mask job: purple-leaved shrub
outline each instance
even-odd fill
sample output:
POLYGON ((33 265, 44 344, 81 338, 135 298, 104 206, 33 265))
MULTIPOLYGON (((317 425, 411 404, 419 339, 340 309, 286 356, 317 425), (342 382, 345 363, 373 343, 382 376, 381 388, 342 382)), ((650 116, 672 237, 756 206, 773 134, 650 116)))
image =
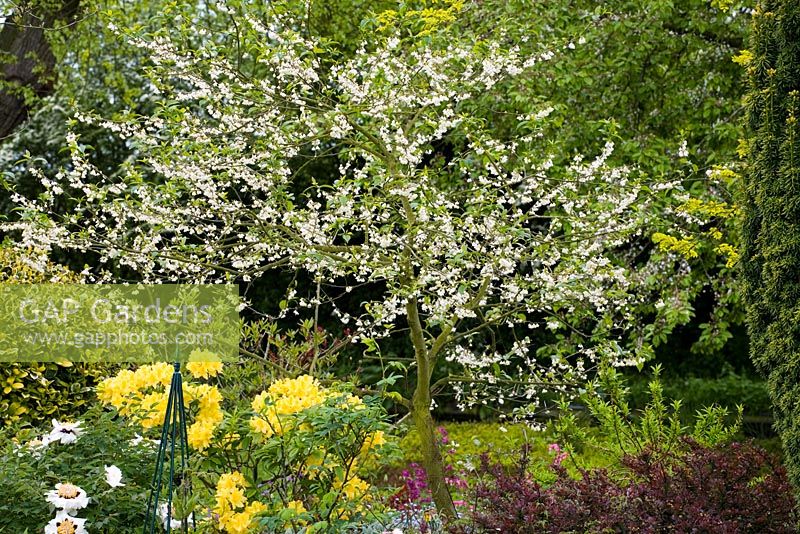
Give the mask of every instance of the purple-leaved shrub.
POLYGON ((675 449, 667 452, 649 447, 638 453, 622 457, 622 472, 612 474, 604 469, 582 470, 578 479, 570 477, 563 466, 552 464, 558 478, 551 486, 544 487, 531 476, 527 451, 522 452, 518 461, 511 467, 492 462, 485 454, 478 469, 480 480, 475 489, 475 508, 464 524, 455 530, 462 532, 512 532, 520 534, 548 532, 593 532, 682 533, 695 532, 727 534, 742 533, 795 533, 798 518, 793 509, 794 502, 785 470, 775 457, 755 445, 736 443, 711 448, 685 437, 675 449))

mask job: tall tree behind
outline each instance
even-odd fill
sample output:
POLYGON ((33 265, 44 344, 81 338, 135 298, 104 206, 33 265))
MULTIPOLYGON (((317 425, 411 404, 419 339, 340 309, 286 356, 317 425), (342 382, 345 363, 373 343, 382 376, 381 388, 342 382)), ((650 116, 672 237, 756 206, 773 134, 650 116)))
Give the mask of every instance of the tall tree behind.
POLYGON ((38 0, 15 4, 13 14, 7 14, 0 35, 0 140, 6 138, 27 118, 30 102, 32 98, 49 94, 52 90, 55 61, 46 33, 61 24, 68 25, 73 22, 78 11, 79 0, 38 0))
POLYGON ((761 2, 754 13, 749 64, 750 88, 747 105, 750 130, 750 169, 746 184, 743 269, 745 278, 752 360, 768 379, 777 429, 781 436, 790 477, 800 496, 800 171, 800 145, 797 118, 800 106, 800 4, 796 0, 766 0, 761 2))

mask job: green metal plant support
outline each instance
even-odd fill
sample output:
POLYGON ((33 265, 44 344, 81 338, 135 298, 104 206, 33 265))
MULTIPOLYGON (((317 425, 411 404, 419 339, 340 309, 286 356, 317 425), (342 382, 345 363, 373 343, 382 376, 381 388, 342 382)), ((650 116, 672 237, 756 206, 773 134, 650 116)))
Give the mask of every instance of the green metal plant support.
MULTIPOLYGON (((186 418, 182 387, 182 378, 180 370, 180 363, 175 362, 170 386, 167 407, 163 424, 156 465, 147 506, 147 512, 142 534, 154 534, 161 531, 158 526, 162 520, 165 531, 172 532, 173 514, 173 498, 176 494, 181 497, 183 502, 187 502, 191 491, 187 475, 188 449, 186 418), (168 474, 164 472, 168 466, 168 474), (165 506, 161 501, 166 501, 165 506)), ((181 527, 175 531, 189 533, 189 517, 180 519, 181 527)), ((191 520, 194 529, 194 513, 191 520)))

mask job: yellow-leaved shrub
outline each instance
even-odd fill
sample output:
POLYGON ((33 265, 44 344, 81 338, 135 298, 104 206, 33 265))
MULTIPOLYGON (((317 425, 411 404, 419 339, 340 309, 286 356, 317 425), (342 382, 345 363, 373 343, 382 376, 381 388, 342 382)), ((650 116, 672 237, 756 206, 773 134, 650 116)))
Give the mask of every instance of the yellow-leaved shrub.
MULTIPOLYGON (((94 388, 109 371, 109 366, 98 364, 75 364, 64 362, 18 363, 0 362, 0 420, 5 425, 20 423, 38 424, 52 418, 70 418, 83 412, 94 396, 94 388)), ((41 265, 34 265, 27 261, 25 254, 0 244, 0 284, 74 283, 79 281, 79 276, 63 266, 52 262, 41 265)), ((2 341, 0 333, 0 346, 2 341)))

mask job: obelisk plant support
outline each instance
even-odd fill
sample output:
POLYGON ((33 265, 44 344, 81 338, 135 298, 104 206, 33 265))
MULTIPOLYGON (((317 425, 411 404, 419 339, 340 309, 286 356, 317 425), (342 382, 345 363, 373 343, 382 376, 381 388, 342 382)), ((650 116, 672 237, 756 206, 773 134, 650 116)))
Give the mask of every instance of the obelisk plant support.
MULTIPOLYGON (((154 534, 159 531, 158 526, 162 521, 166 532, 171 532, 173 524, 178 518, 174 518, 173 499, 176 495, 187 501, 191 490, 187 475, 188 451, 187 430, 180 364, 176 362, 169 389, 167 407, 162 428, 156 464, 148 502, 144 526, 142 530, 143 534, 154 534), (167 505, 158 506, 165 500, 167 505)), ((180 520, 180 532, 189 533, 189 518, 185 517, 180 520)), ((194 528, 194 517, 192 513, 192 523, 194 528)))

